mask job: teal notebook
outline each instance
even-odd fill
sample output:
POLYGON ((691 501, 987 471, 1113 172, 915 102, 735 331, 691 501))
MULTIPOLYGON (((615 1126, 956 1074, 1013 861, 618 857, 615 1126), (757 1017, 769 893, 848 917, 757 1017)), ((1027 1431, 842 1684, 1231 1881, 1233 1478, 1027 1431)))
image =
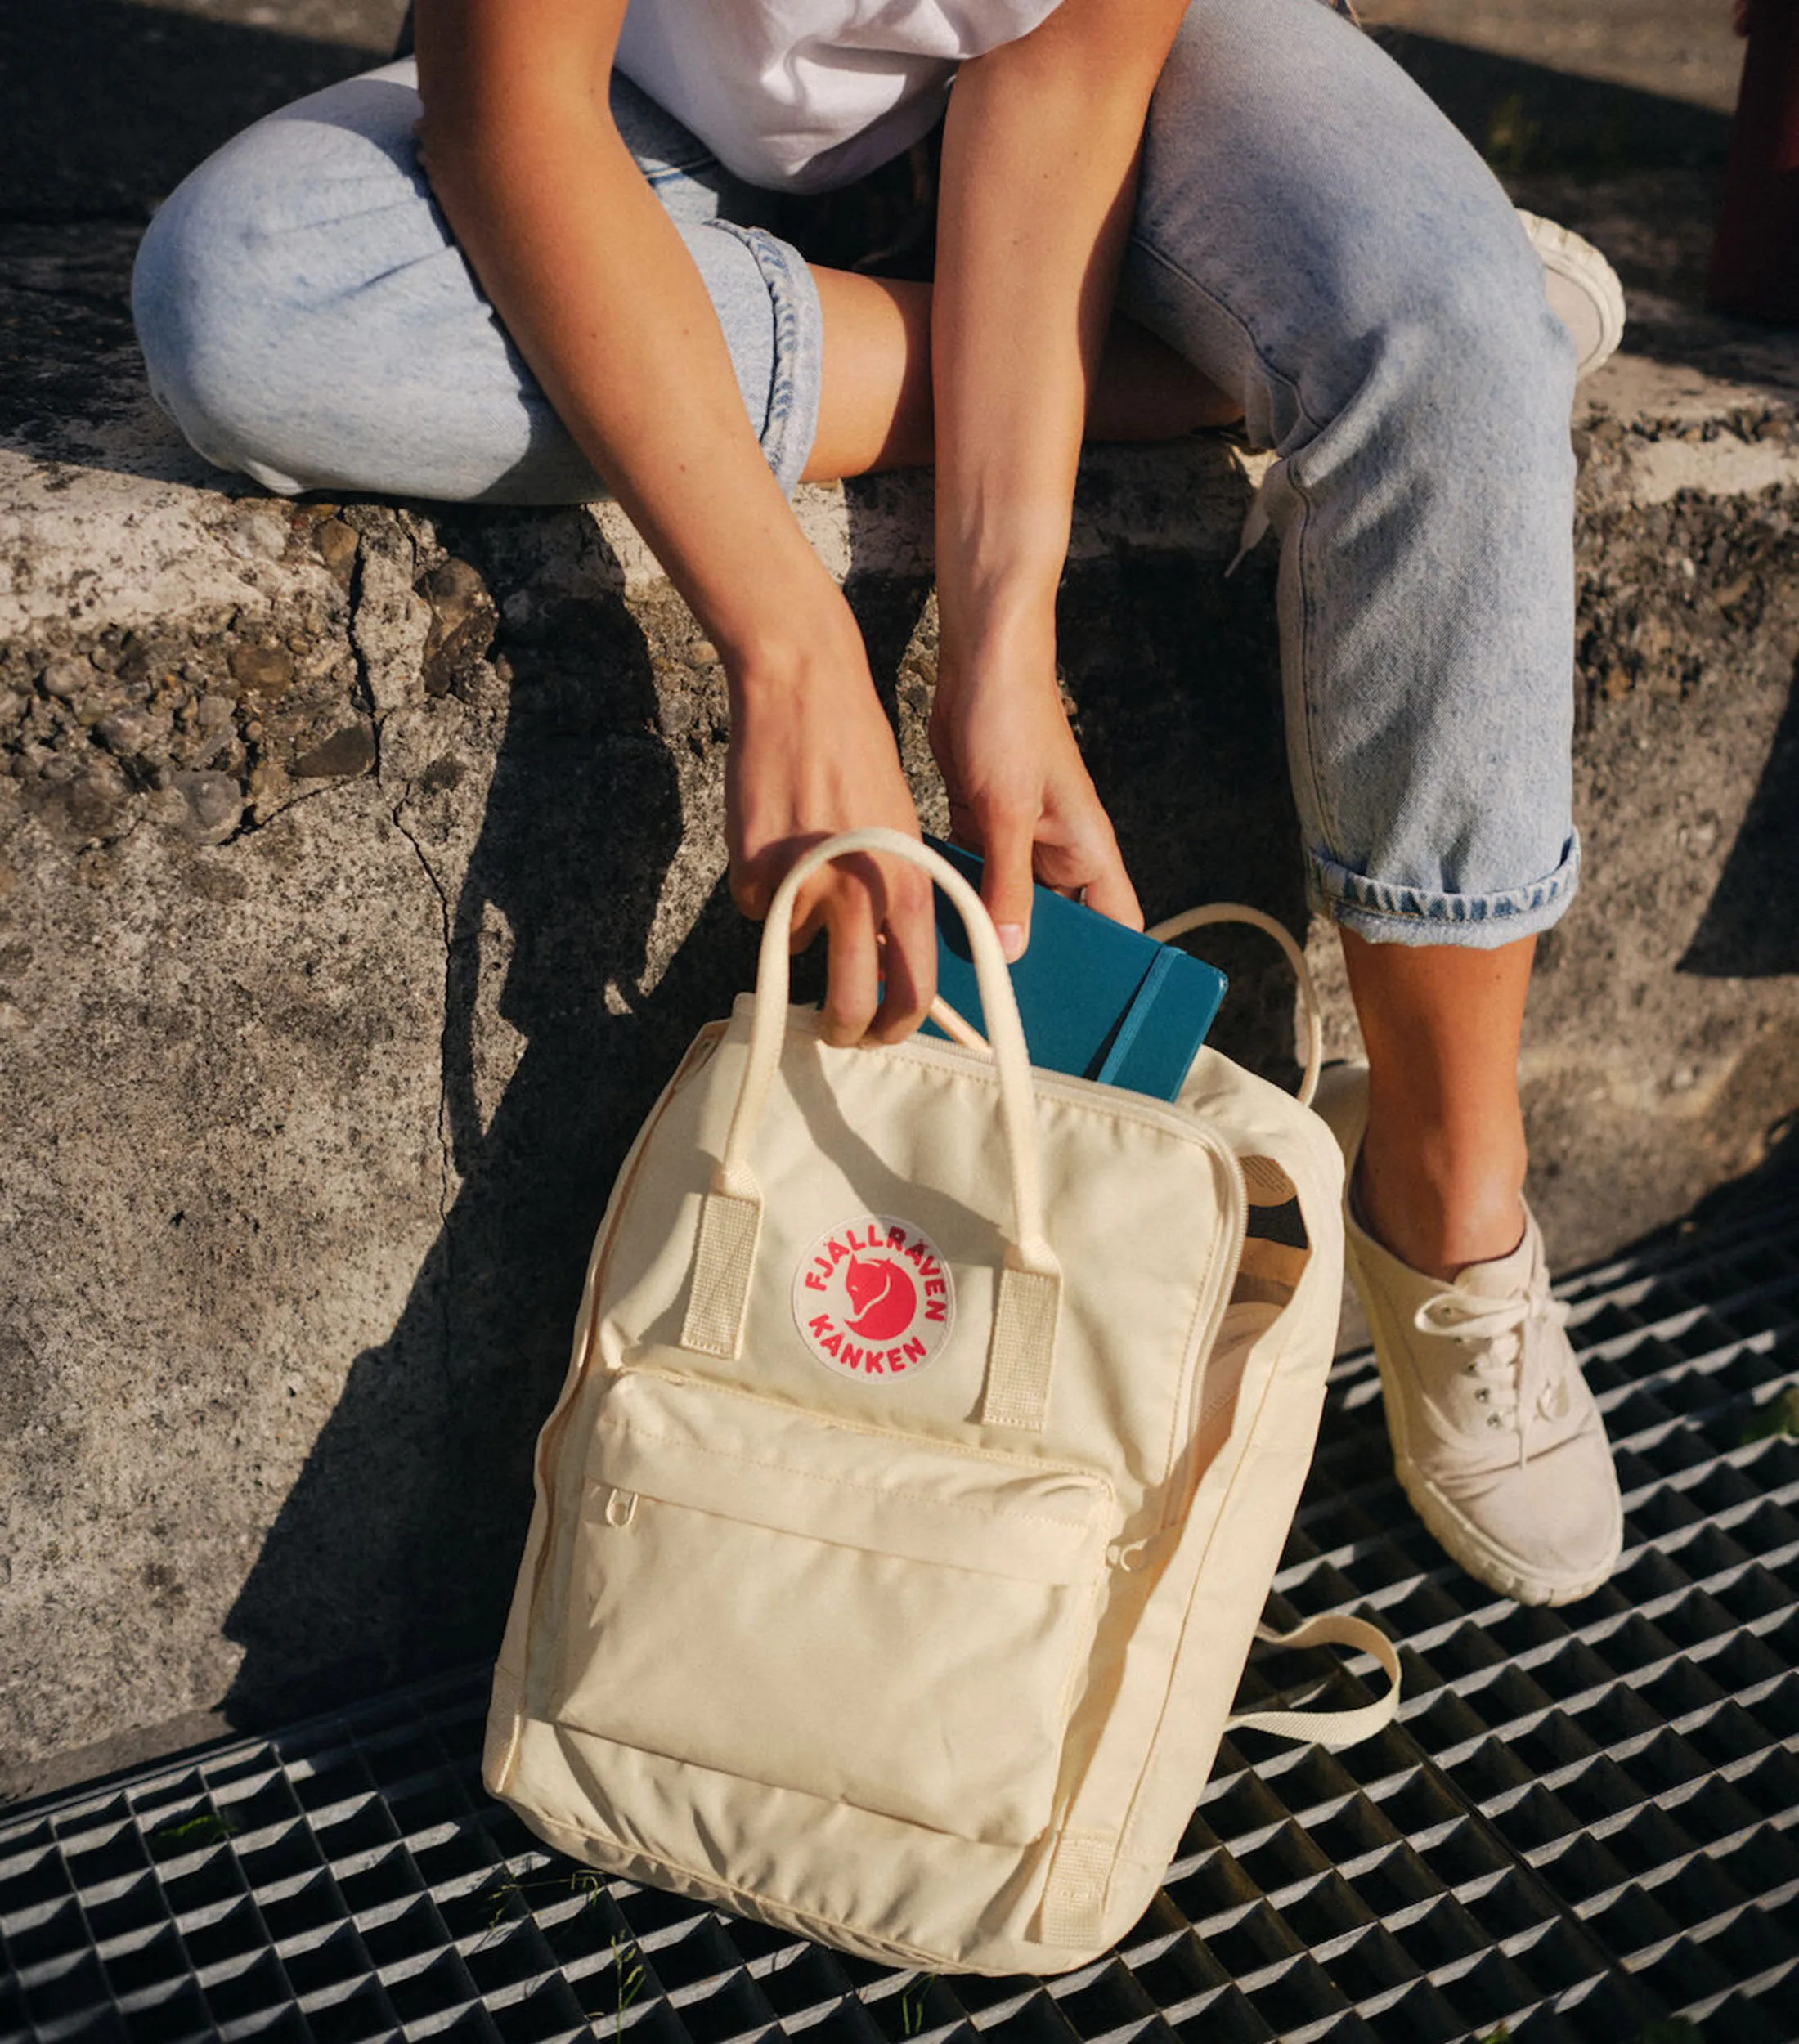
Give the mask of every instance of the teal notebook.
MULTIPOLYGON (((1030 943, 1025 956, 1011 968, 1032 1064, 1173 1100, 1220 1006, 1227 984, 1224 975, 1211 966, 1039 885, 1034 891, 1030 943)), ((960 917, 940 892, 937 898, 938 979, 942 997, 984 1035, 987 1033, 972 961, 960 917)), ((978 889, 984 862, 961 848, 926 839, 978 889)))

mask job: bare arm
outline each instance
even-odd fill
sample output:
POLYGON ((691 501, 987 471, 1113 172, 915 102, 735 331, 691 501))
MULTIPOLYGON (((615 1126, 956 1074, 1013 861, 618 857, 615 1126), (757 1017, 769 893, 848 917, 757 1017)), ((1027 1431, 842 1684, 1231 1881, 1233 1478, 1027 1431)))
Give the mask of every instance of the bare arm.
MULTIPOLYGON (((742 406, 723 335, 697 268, 620 138, 608 109, 608 79, 626 0, 419 0, 417 33, 424 156, 434 191, 482 285, 567 427, 635 522, 720 652, 731 687, 733 732, 728 787, 733 890, 742 907, 760 916, 780 875, 806 842, 853 823, 885 823, 915 833, 916 818, 853 616, 802 534, 767 466, 742 406)), ((803 938, 826 926, 832 940, 828 1024, 838 1041, 859 1038, 875 1017, 877 973, 886 970, 888 993, 873 1033, 904 1035, 928 1003, 935 965, 927 885, 908 869, 865 861, 818 876, 801 897, 796 923, 803 938)))
POLYGON ((1001 925, 1026 925, 1032 875, 1066 889, 1085 887, 1092 905, 1128 921, 1142 920, 1106 816, 1079 760, 1055 688, 1054 597, 1065 555, 1081 432, 1107 327, 1135 192, 1137 161, 1149 99, 1183 10, 1182 0, 1144 0, 1124 9, 1106 0, 1064 0, 1033 34, 963 65, 953 92, 945 135, 933 334, 937 477, 936 543, 943 647, 932 735, 959 826, 988 855, 987 903, 1001 925))

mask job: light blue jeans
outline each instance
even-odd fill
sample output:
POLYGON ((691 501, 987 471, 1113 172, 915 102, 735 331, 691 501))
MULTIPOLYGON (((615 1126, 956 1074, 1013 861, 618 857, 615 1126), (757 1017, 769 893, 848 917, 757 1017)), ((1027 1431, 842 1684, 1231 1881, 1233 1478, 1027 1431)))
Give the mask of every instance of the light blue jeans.
MULTIPOLYGON (((1545 930, 1564 911, 1579 874, 1569 805, 1572 635, 1571 341, 1546 305, 1540 265, 1500 187, 1447 121, 1375 44, 1316 0, 1194 0, 1153 100, 1121 305, 1243 403, 1251 437, 1278 455, 1263 499, 1281 543, 1278 603, 1290 755, 1313 900, 1344 926, 1372 940, 1492 947, 1545 930)), ((200 166, 156 215, 137 263, 134 310, 155 393, 200 453, 276 491, 373 491, 439 500, 564 504, 604 494, 481 294, 428 192, 411 141, 418 107, 409 61, 328 89, 256 125, 200 166)), ((789 488, 801 476, 816 425, 822 338, 818 294, 805 261, 778 231, 792 202, 741 184, 671 118, 621 79, 614 112, 706 279, 770 468, 789 488)))

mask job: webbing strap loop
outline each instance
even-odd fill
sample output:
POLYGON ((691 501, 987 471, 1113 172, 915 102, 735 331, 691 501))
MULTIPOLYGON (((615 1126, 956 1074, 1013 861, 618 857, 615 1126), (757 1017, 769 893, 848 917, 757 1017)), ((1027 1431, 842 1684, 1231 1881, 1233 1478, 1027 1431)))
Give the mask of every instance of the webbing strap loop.
POLYGON ((1248 1728, 1339 1750, 1375 1735, 1394 1720, 1400 1697, 1401 1667, 1397 1648, 1384 1631, 1369 1622, 1344 1614, 1325 1614, 1281 1634, 1258 1624, 1255 1637, 1270 1645, 1295 1647, 1332 1644, 1359 1649, 1373 1656, 1389 1679, 1389 1691, 1374 1703, 1347 1710, 1317 1711, 1299 1709, 1254 1710, 1234 1715, 1227 1719, 1225 1729, 1248 1728))

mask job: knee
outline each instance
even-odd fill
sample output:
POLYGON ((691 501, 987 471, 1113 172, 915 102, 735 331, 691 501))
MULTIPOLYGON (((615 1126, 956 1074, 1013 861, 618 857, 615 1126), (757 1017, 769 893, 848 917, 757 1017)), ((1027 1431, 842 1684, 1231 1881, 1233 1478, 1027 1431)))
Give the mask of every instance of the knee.
POLYGON ((1388 186, 1330 191, 1279 165, 1256 199, 1267 229, 1247 251, 1240 235, 1223 244, 1207 219, 1204 195, 1186 205, 1195 225, 1182 237, 1173 194, 1160 190, 1151 253, 1172 245, 1174 260, 1154 265, 1140 259, 1127 280, 1139 300, 1127 307, 1242 397, 1254 436, 1290 455, 1326 437, 1360 445, 1363 428, 1419 444, 1460 444, 1495 431, 1546 447, 1559 435, 1564 450, 1575 378, 1572 342, 1547 304, 1542 265, 1510 203, 1478 166, 1460 190, 1396 194, 1388 186))
POLYGON ((242 133, 190 174, 155 216, 139 249, 132 277, 132 312, 152 392, 196 450, 217 466, 248 474, 283 493, 308 486, 292 470, 294 409, 315 378, 332 306, 356 280, 362 221, 392 202, 395 184, 415 178, 409 121, 418 104, 405 81, 379 74, 330 88, 242 133))
POLYGON ((1419 446, 1446 454, 1503 453, 1505 466, 1520 456, 1535 463, 1567 459, 1575 362, 1572 340, 1548 305, 1541 262, 1509 203, 1497 191, 1439 205, 1403 236, 1352 259, 1357 274, 1340 277, 1330 295, 1338 324, 1326 328, 1312 366, 1312 388, 1326 389, 1325 415, 1338 417, 1360 406, 1419 446))
POLYGON ((1402 297, 1401 338, 1389 335, 1389 345, 1402 352, 1408 376, 1417 388, 1470 423, 1509 421, 1514 431, 1535 423, 1565 440, 1574 388, 1575 350, 1572 338, 1548 304, 1542 263, 1514 211, 1504 200, 1473 217, 1464 215, 1442 245, 1415 253, 1402 297))
MULTIPOLYGON (((139 247, 131 286, 133 316, 152 393, 195 448, 217 467, 258 475, 256 449, 270 405, 269 350, 274 337, 291 325, 293 276, 271 258, 273 194, 246 137, 191 174, 159 210, 139 247)), ((299 486, 276 473, 262 473, 257 478, 278 490, 299 486)))

